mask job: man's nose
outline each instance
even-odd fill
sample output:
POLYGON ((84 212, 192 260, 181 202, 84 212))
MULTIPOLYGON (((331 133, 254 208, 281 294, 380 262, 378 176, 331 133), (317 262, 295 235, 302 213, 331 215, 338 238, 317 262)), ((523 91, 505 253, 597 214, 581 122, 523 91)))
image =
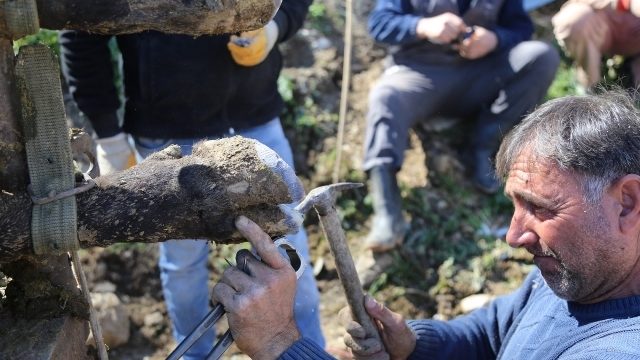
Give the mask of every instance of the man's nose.
POLYGON ((506 240, 509 245, 514 248, 531 246, 537 242, 539 238, 537 235, 529 225, 527 220, 527 216, 519 214, 517 212, 513 215, 509 229, 506 236, 506 240))

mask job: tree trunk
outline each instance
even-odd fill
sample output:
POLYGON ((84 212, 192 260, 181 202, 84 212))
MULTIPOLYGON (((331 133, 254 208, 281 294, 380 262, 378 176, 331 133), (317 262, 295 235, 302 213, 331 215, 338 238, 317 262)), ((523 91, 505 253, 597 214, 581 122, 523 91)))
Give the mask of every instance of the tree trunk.
MULTIPOLYGON (((40 27, 51 29, 72 29, 89 31, 94 33, 113 34, 133 33, 148 30, 155 30, 169 33, 195 35, 234 33, 259 28, 268 22, 279 7, 282 0, 117 0, 36 0, 40 27)), ((0 24, 4 24, 5 13, 0 0, 0 24)), ((0 33, 11 33, 10 29, 0 29, 0 33)))
MULTIPOLYGON (((106 246, 116 242, 153 242, 176 238, 201 238, 229 242, 242 240, 234 229, 233 220, 241 213, 255 220, 274 236, 288 232, 298 227, 273 204, 292 202, 290 190, 281 177, 266 165, 251 142, 236 138, 224 141, 202 143, 194 149, 194 155, 182 158, 176 146, 151 157, 140 165, 127 171, 96 179, 97 186, 76 196, 78 213, 78 237, 82 246, 106 246)), ((15 0, 0 0, 0 263, 2 271, 12 279, 8 284, 0 313, 0 358, 45 359, 81 358, 85 354, 84 341, 87 336, 87 305, 79 293, 66 255, 24 256, 33 252, 30 231, 32 201, 26 192, 28 176, 22 133, 18 120, 20 106, 16 90, 12 44, 9 39, 31 33, 33 29, 20 11, 9 7, 17 4, 15 0), (6 24, 20 24, 15 29, 6 24)), ((258 28, 270 20, 280 4, 280 0, 55 0, 37 0, 40 26, 52 29, 79 29, 97 33, 120 34, 148 30, 195 35, 231 33, 258 28)))
POLYGON ((18 108, 17 97, 13 96, 15 93, 14 60, 13 50, 11 41, 0 37, 0 193, 10 192, 8 193, 24 192, 28 178, 26 166, 26 160, 23 143, 19 130, 18 117, 18 108))
MULTIPOLYGON (((18 256, 4 260, 14 262, 2 264, 1 270, 4 274, 12 278, 7 287, 0 314, 0 358, 47 359, 81 358, 86 352, 84 341, 88 334, 87 317, 88 305, 80 294, 73 276, 67 255, 26 256, 24 260, 17 261, 18 256)), ((25 235, 18 232, 30 232, 31 205, 25 193, 28 180, 26 159, 18 117, 19 103, 15 85, 13 48, 10 40, 0 38, 0 218, 0 232, 7 232, 6 238, 15 241, 24 241, 25 235), (27 222, 26 228, 20 223, 27 222)), ((4 251, 6 243, 0 240, 0 253, 4 251)))
POLYGON ((70 267, 67 254, 55 256, 32 256, 7 264, 2 264, 2 272, 13 279, 7 285, 3 307, 0 311, 0 359, 86 359, 85 340, 88 336, 88 305, 78 288, 70 267))

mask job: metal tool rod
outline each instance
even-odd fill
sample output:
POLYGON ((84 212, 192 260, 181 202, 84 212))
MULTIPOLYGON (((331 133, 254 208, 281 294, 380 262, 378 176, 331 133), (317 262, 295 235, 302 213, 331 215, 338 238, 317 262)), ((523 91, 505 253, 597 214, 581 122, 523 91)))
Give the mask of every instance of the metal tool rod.
MULTIPOLYGON (((217 304, 194 329, 177 347, 167 358, 167 360, 179 360, 195 342, 202 337, 205 332, 214 327, 215 323, 224 315, 225 311, 222 304, 217 304)), ((305 268, 305 264, 301 256, 293 245, 285 237, 275 240, 275 244, 283 254, 288 256, 290 261, 296 272, 296 277, 299 279, 305 268)), ((230 330, 227 330, 223 336, 218 340, 205 359, 209 360, 215 360, 219 359, 234 341, 230 330)), ((245 265, 240 269, 246 273, 245 265)))
POLYGON ((339 218, 336 210, 332 207, 329 209, 317 209, 321 221, 322 227, 330 246, 330 249, 334 257, 339 278, 344 289, 348 304, 355 320, 358 323, 364 328, 367 338, 375 338, 381 341, 380 335, 376 326, 364 308, 364 295, 350 250, 346 242, 345 235, 339 218))
POLYGON ((218 360, 231 345, 234 341, 229 329, 225 333, 216 344, 207 356, 205 360, 218 360))
POLYGON ((176 348, 167 358, 167 360, 179 360, 193 344, 202 337, 204 333, 215 325, 215 324, 225 312, 224 308, 221 304, 217 304, 196 327, 176 348))

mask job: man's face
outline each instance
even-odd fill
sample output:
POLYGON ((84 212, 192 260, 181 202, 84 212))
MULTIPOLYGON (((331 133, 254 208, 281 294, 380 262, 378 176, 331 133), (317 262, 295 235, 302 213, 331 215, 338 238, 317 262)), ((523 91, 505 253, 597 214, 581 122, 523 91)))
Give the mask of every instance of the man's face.
POLYGON ((601 201, 596 204, 585 203, 578 179, 570 173, 560 170, 553 162, 532 158, 525 151, 511 167, 506 184, 505 194, 512 199, 515 208, 507 236, 507 242, 513 247, 523 247, 533 254, 535 262, 549 286, 559 297, 569 300, 586 303, 598 301, 607 297, 614 287, 622 283, 635 263, 636 248, 632 249, 633 243, 622 237, 617 230, 618 224, 616 208, 612 197, 605 193, 601 201))

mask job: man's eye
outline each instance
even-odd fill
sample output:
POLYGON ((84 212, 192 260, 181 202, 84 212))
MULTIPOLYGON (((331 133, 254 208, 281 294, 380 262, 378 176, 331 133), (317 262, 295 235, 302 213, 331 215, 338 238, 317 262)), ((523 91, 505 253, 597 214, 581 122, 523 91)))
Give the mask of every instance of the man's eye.
POLYGON ((547 219, 552 217, 553 213, 550 209, 539 206, 534 204, 530 204, 530 210, 532 214, 538 218, 543 219, 547 219))

